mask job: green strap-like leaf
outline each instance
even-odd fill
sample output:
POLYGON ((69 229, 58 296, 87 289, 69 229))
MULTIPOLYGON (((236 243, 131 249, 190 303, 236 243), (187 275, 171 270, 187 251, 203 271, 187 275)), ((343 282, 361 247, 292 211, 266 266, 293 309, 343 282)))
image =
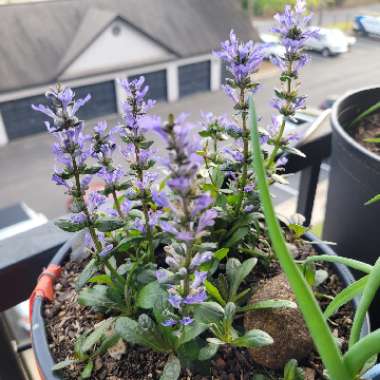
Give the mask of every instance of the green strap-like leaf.
POLYGON ((366 273, 370 273, 373 268, 373 266, 356 260, 344 257, 339 256, 327 255, 317 255, 313 256, 309 256, 305 261, 304 259, 304 263, 317 262, 329 262, 341 264, 352 268, 359 271, 366 273))
POLYGON ((366 284, 368 279, 368 275, 367 275, 349 285, 348 287, 344 288, 341 292, 337 294, 334 298, 329 304, 324 313, 325 319, 329 318, 338 311, 338 309, 344 305, 349 302, 362 292, 366 284))
POLYGON ((367 282, 364 288, 362 296, 358 307, 356 311, 351 331, 349 342, 349 347, 356 343, 360 338, 361 329, 366 316, 366 314, 380 287, 380 257, 376 262, 370 274, 369 274, 367 282))
POLYGON ((350 123, 349 128, 353 127, 356 124, 364 118, 374 112, 380 109, 380 102, 378 102, 373 105, 360 114, 350 123))
POLYGON ((297 304, 294 302, 287 300, 279 300, 269 299, 271 300, 266 300, 257 302, 249 305, 247 305, 238 309, 239 312, 246 312, 254 310, 268 309, 279 308, 297 308, 297 304))
POLYGON ((235 346, 240 347, 244 347, 257 348, 266 346, 272 344, 274 342, 272 338, 269 334, 264 331, 257 329, 253 329, 247 332, 242 336, 234 340, 233 340, 232 344, 235 346))
POLYGON ((279 261, 296 296, 297 301, 314 342, 321 356, 323 362, 331 378, 335 380, 353 380, 343 362, 342 356, 336 344, 333 336, 324 318, 319 306, 311 289, 305 280, 289 252, 279 224, 275 214, 267 180, 259 139, 256 115, 252 95, 249 99, 249 109, 251 128, 251 134, 253 150, 253 162, 259 190, 260 198, 273 247, 279 261))
POLYGON ((78 360, 70 359, 66 359, 68 360, 65 360, 55 364, 52 368, 52 371, 58 371, 67 367, 73 364, 78 363, 78 360))

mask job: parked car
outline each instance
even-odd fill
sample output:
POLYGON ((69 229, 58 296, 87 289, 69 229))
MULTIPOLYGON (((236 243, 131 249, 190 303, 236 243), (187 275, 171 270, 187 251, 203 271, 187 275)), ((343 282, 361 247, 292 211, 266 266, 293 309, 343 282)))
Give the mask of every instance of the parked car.
MULTIPOLYGON (((347 37, 340 29, 319 28, 319 38, 312 38, 308 39, 305 43, 305 47, 310 50, 318 51, 325 57, 336 55, 348 52, 350 45, 349 39, 347 37)), ((351 44, 356 41, 351 40, 351 44)), ((316 29, 316 27, 311 27, 312 29, 316 29)))
POLYGON ((355 32, 360 33, 364 35, 373 35, 380 36, 380 15, 359 15, 361 16, 357 16, 354 20, 354 26, 353 28, 355 32))
POLYGON ((266 33, 261 33, 260 36, 262 42, 263 48, 264 58, 269 60, 273 57, 277 56, 279 57, 283 57, 285 53, 285 49, 283 45, 280 44, 278 37, 272 34, 266 33))

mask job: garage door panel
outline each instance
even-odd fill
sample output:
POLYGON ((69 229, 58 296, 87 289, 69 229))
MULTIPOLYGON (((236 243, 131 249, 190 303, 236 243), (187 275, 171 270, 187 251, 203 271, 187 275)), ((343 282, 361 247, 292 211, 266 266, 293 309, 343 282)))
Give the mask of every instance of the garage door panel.
MULTIPOLYGON (((0 110, 7 134, 10 140, 46 131, 43 121, 47 120, 47 116, 31 109, 31 104, 41 104, 48 105, 48 102, 44 95, 34 96, 1 103, 0 104, 0 110)), ((116 103, 116 95, 113 81, 109 81, 96 84, 73 88, 77 98, 84 98, 89 92, 93 98, 87 104, 78 111, 78 118, 85 120, 106 116, 117 112, 116 103)))
POLYGON ((48 118, 40 112, 33 111, 30 104, 41 104, 48 105, 45 96, 41 95, 36 96, 0 103, 0 110, 7 134, 10 140, 15 138, 22 137, 46 131, 44 124, 44 121, 48 118))
POLYGON ((149 85, 148 98, 153 99, 159 101, 167 101, 167 77, 166 70, 160 70, 158 71, 145 73, 128 76, 128 80, 132 80, 137 79, 141 76, 145 76, 145 84, 149 85))
POLYGON ((73 88, 77 98, 84 98, 88 94, 90 94, 92 98, 88 103, 79 110, 77 115, 80 119, 87 120, 105 116, 117 113, 116 96, 114 81, 105 82, 89 85, 73 88))
POLYGON ((210 72, 211 66, 210 61, 206 61, 187 65, 180 66, 178 70, 179 80, 179 89, 180 97, 190 95, 194 93, 206 91, 210 91, 210 72))

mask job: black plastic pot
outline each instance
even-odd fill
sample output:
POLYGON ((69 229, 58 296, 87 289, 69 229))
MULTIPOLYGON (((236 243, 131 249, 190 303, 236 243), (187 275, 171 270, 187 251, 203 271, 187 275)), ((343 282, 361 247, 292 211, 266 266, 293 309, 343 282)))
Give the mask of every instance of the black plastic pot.
MULTIPOLYGON (((346 95, 336 102, 333 108, 331 120, 333 132, 330 178, 323 235, 324 240, 337 242, 335 249, 338 255, 354 258, 373 264, 380 255, 380 229, 379 225, 380 215, 380 203, 364 206, 365 202, 380 192, 380 157, 367 150, 352 138, 345 130, 353 119, 362 112, 380 100, 380 87, 372 87, 359 90, 346 95)), ((374 328, 380 327, 380 310, 371 312, 371 321, 374 328)))
MULTIPOLYGON (((55 363, 55 362, 49 349, 43 315, 43 305, 44 301, 41 297, 37 297, 33 306, 32 321, 32 343, 35 356, 42 380, 62 380, 58 373, 54 373, 51 369, 55 363)), ((331 263, 342 282, 343 282, 346 287, 354 281, 354 277, 348 268, 340 264, 331 263)), ((50 264, 62 265, 69 259, 71 250, 71 241, 68 241, 57 253, 50 264)), ((319 254, 335 255, 334 251, 328 246, 324 244, 314 244, 314 247, 319 254)), ((367 335, 370 331, 370 324, 368 316, 367 316, 364 322, 361 334, 363 336, 367 335)), ((312 234, 307 233, 304 238, 310 241, 315 241, 316 239, 312 234)), ((360 298, 355 298, 353 301, 353 305, 356 310, 360 298)))

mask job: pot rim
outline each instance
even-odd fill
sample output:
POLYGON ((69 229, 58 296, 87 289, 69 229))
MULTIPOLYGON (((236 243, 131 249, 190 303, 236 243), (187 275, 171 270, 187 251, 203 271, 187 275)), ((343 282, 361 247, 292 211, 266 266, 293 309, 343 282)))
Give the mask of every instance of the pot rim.
MULTIPOLYGON (((59 372, 54 373, 51 369, 55 362, 54 358, 50 349, 48 341, 45 323, 45 319, 42 312, 44 304, 44 300, 41 296, 37 296, 33 306, 32 319, 32 328, 31 332, 33 352, 36 360, 41 380, 63 380, 59 372)), ((77 233, 72 238, 67 241, 57 252, 53 257, 50 263, 60 265, 67 260, 72 250, 72 243, 76 240, 77 233)), ((329 246, 319 239, 311 232, 306 232, 303 236, 305 240, 316 242, 312 245, 318 254, 326 254, 336 256, 335 251, 329 246)), ((341 264, 335 263, 331 263, 341 281, 348 285, 354 281, 355 279, 350 269, 341 264)), ((369 315, 367 312, 361 331, 361 336, 368 335, 371 331, 369 315)), ((356 311, 360 297, 357 296, 351 301, 356 311)))
POLYGON ((380 163, 380 156, 370 151, 357 142, 353 137, 349 135, 339 121, 338 115, 338 111, 344 101, 352 96, 361 92, 366 92, 366 91, 378 89, 380 92, 380 85, 374 86, 368 86, 357 89, 348 91, 337 100, 334 104, 332 108, 331 116, 332 124, 332 128, 349 144, 353 146, 360 152, 367 157, 380 163))

